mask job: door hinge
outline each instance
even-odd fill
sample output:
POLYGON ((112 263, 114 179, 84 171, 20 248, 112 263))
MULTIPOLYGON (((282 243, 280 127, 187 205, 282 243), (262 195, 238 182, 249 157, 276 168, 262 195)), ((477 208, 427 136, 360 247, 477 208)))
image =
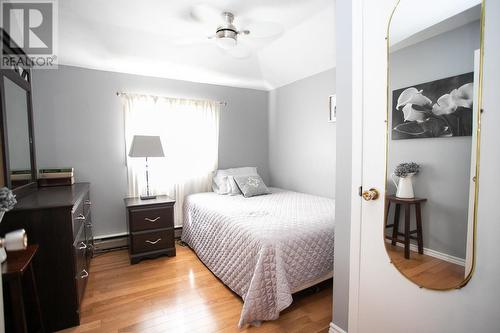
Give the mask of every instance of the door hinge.
POLYGON ((362 186, 359 186, 358 190, 358 194, 361 198, 362 194, 362 186))

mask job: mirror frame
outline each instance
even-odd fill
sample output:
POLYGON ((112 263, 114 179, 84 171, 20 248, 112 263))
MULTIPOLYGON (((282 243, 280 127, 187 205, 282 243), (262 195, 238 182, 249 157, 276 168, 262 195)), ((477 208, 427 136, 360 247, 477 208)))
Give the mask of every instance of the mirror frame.
MULTIPOLYGON (((4 180, 5 186, 12 190, 19 198, 34 191, 37 187, 37 173, 35 153, 34 130, 32 103, 31 72, 31 65, 24 67, 18 67, 6 69, 4 68, 0 69, 0 109, 1 113, 0 122, 0 127, 2 143, 2 153, 4 180), (28 119, 28 130, 30 149, 31 175, 31 181, 27 184, 12 189, 12 183, 10 173, 8 142, 8 131, 6 119, 5 87, 4 82, 6 77, 26 92, 28 119)), ((23 51, 19 47, 13 48, 9 46, 14 44, 10 37, 5 30, 1 29, 2 47, 22 58, 29 59, 23 51)))
MULTIPOLYGON (((484 36, 485 4, 486 0, 481 0, 480 31, 480 48, 478 96, 477 128, 475 130, 477 135, 476 150, 476 161, 475 170, 473 178, 474 182, 473 228, 472 247, 472 259, 471 268, 467 275, 458 285, 441 289, 423 286, 418 284, 402 272, 397 265, 394 264, 387 251, 385 251, 391 263, 401 275, 413 284, 423 289, 439 291, 449 291, 463 288, 471 279, 475 271, 476 261, 477 214, 478 197, 479 185, 480 155, 481 129, 482 99, 483 75, 484 51, 484 36)), ((387 184, 389 148, 389 123, 391 111, 389 107, 391 95, 391 78, 390 65, 391 61, 390 48, 390 31, 393 18, 399 5, 402 0, 397 0, 395 6, 390 15, 386 33, 387 70, 386 105, 386 117, 385 121, 386 131, 385 163, 384 178, 384 193, 387 193, 387 184)), ((382 228, 382 240, 385 247, 385 228, 382 228)))

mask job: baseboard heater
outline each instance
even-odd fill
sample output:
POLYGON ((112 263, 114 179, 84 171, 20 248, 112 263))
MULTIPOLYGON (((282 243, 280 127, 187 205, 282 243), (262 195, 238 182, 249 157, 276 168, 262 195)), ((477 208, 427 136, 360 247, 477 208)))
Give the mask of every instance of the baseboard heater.
MULTIPOLYGON (((100 253, 118 250, 124 249, 128 248, 128 235, 125 234, 123 235, 116 236, 97 238, 94 241, 94 253, 100 253)), ((177 239, 181 237, 182 227, 174 227, 174 237, 177 239)))

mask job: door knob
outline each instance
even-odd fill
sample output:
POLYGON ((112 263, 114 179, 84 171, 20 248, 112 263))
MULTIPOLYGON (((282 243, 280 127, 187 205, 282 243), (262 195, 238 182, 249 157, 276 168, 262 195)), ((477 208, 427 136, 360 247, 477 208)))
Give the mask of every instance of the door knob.
POLYGON ((362 194, 363 199, 367 201, 376 200, 379 198, 379 193, 377 189, 372 188, 367 191, 364 191, 362 194))

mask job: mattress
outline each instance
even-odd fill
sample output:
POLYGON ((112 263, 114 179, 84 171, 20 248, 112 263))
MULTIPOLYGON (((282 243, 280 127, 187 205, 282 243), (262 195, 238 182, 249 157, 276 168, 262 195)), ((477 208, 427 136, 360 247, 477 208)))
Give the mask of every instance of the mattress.
POLYGON ((225 284, 243 299, 243 306, 239 323, 239 327, 249 324, 257 324, 261 321, 278 319, 280 312, 292 304, 292 293, 332 274, 333 268, 334 219, 335 205, 334 200, 300 193, 271 188, 271 194, 247 198, 240 195, 236 196, 220 195, 210 192, 190 195, 185 199, 182 238, 196 253, 202 262, 225 284))

